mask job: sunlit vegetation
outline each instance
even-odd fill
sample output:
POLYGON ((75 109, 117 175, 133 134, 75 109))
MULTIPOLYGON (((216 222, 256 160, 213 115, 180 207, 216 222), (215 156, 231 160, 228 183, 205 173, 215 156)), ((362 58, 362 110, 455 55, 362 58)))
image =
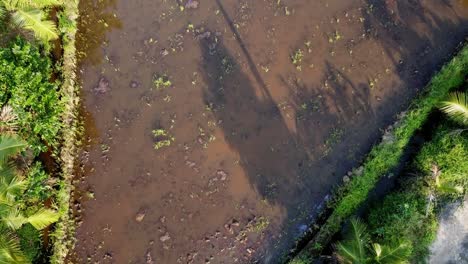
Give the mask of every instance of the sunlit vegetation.
POLYGON ((59 0, 1 0, 0 3, 0 18, 17 27, 28 32, 33 33, 36 38, 42 41, 47 42, 58 38, 57 28, 53 21, 48 18, 47 9, 60 4, 59 0))
POLYGON ((156 142, 154 144, 154 149, 158 150, 165 147, 169 147, 171 144, 171 143, 175 141, 175 138, 171 135, 165 130, 163 129, 156 129, 152 131, 153 136, 156 142))
POLYGON ((68 216, 69 188, 65 177, 61 178, 57 175, 64 151, 71 152, 70 148, 64 147, 65 138, 73 145, 74 139, 68 136, 68 130, 73 119, 70 114, 76 106, 76 99, 64 90, 65 84, 74 88, 74 77, 75 65, 74 42, 68 37, 76 32, 76 15, 67 17, 68 5, 72 4, 77 6, 78 1, 68 1, 61 11, 57 13, 51 12, 54 7, 59 7, 63 2, 56 0, 39 0, 35 1, 23 0, 1 0, 0 11, 4 44, 0 49, 0 263, 32 263, 41 262, 63 263, 63 259, 57 257, 49 259, 52 252, 55 256, 61 247, 56 244, 64 244, 63 222, 68 216), (48 41, 60 38, 60 33, 64 34, 64 54, 63 65, 50 59, 48 41), (58 15, 59 31, 50 14, 58 15), (51 165, 49 161, 46 168, 46 160, 54 160, 51 165), (73 52, 72 60, 66 55, 73 52))
MULTIPOLYGON (((429 114, 441 108, 450 118, 459 123, 444 123, 435 134, 433 140, 425 144, 412 164, 417 176, 404 175, 400 176, 403 180, 402 187, 389 195, 368 214, 364 221, 368 223, 368 230, 373 242, 382 245, 394 246, 403 243, 408 246, 410 254, 406 260, 423 259, 428 255, 428 246, 434 237, 437 223, 438 206, 428 198, 430 194, 440 200, 462 197, 466 191, 468 164, 466 160, 468 139, 464 133, 466 113, 466 93, 455 93, 450 96, 450 92, 463 84, 468 72, 468 48, 464 48, 458 55, 435 76, 423 94, 415 100, 409 110, 403 114, 390 132, 391 137, 373 148, 364 163, 362 175, 352 177, 351 181, 338 189, 334 198, 329 204, 330 215, 314 236, 307 246, 292 263, 310 263, 310 258, 319 254, 332 238, 363 203, 380 178, 389 174, 400 162, 405 149, 413 136, 428 120, 429 114)), ((363 263, 350 261, 346 263, 363 263)))

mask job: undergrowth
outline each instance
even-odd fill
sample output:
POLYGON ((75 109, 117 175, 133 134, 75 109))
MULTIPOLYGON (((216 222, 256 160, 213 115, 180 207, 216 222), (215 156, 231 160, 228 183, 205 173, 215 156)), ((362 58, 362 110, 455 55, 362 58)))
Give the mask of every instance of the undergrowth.
POLYGON ((468 154, 468 136, 461 134, 453 134, 453 127, 446 122, 436 131, 433 140, 425 144, 415 159, 413 166, 417 171, 416 176, 403 175, 399 189, 386 196, 382 202, 371 208, 368 220, 371 233, 382 244, 394 244, 403 241, 407 242, 413 251, 410 260, 414 263, 423 263, 429 253, 429 246, 435 238, 438 222, 438 214, 447 201, 463 198, 468 187, 468 162, 466 158, 468 154), (438 188, 433 177, 435 166, 440 173, 438 181, 451 186, 458 186, 464 191, 446 191, 446 189, 438 188))

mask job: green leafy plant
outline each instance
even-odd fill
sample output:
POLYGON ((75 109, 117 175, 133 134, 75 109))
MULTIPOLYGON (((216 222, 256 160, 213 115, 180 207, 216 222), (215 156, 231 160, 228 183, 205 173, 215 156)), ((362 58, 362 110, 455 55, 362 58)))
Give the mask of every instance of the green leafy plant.
POLYGON ((23 29, 33 32, 36 38, 46 42, 53 40, 58 38, 57 29, 53 21, 46 19, 47 16, 44 8, 55 6, 61 3, 57 0, 0 0, 0 17, 7 18, 13 24, 23 29))
POLYGON ((18 239, 16 237, 15 231, 19 229, 26 224, 31 224, 36 230, 41 230, 58 220, 58 214, 52 210, 39 207, 32 214, 21 208, 22 204, 20 200, 27 186, 27 182, 16 172, 13 161, 11 163, 11 157, 18 154, 27 144, 15 136, 7 135, 0 135, 0 232, 0 260, 4 259, 6 261, 1 263, 28 263, 19 249, 18 239))
POLYGON ((17 237, 13 232, 6 229, 0 226, 0 263, 11 264, 21 264, 30 263, 30 262, 22 251, 17 237))
MULTIPOLYGON (((42 56, 39 50, 35 47, 21 39, 18 39, 7 48, 0 49, 0 104, 3 108, 2 113, 5 109, 9 109, 8 114, 15 117, 13 123, 20 137, 27 139, 28 143, 35 154, 45 151, 50 147, 54 147, 58 143, 57 140, 61 125, 61 121, 60 116, 64 109, 64 107, 60 100, 57 90, 57 84, 50 82, 51 70, 51 61, 46 57, 42 56)), ((2 122, 5 125, 9 123, 2 122)))
POLYGON ((347 239, 337 243, 336 247, 339 258, 343 263, 362 264, 372 263, 385 264, 391 264, 406 263, 410 253, 408 246, 404 243, 399 243, 394 246, 381 245, 377 243, 372 243, 365 224, 357 218, 353 218, 351 221, 351 229, 347 239))
POLYGON ((154 143, 154 148, 157 150, 161 149, 161 148, 170 146, 173 141, 174 143, 175 139, 175 138, 169 134, 166 130, 162 129, 155 129, 157 130, 153 130, 152 133, 156 141, 155 145, 154 143))
POLYGON ((154 77, 153 84, 157 90, 160 90, 171 86, 172 84, 172 83, 167 76, 163 75, 158 75, 154 77))
POLYGON ((441 110, 449 116, 450 118, 464 126, 468 126, 468 92, 463 93, 455 92, 450 95, 447 101, 442 102, 441 110))
POLYGON ((302 66, 301 66, 304 56, 304 54, 302 50, 301 49, 297 49, 291 56, 291 60, 292 64, 296 67, 296 69, 300 71, 302 70, 302 66))

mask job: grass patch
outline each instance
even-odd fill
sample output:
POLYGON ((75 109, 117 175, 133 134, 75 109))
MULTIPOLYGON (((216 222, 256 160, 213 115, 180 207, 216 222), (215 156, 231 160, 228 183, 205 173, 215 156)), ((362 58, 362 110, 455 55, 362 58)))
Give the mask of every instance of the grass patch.
POLYGON ((463 198, 468 187, 468 159, 468 137, 464 134, 453 134, 453 128, 446 121, 436 132, 433 140, 425 144, 415 159, 412 167, 418 171, 417 176, 403 175, 401 186, 398 190, 386 196, 382 202, 371 208, 368 218, 369 227, 372 235, 379 243, 388 244, 394 244, 403 241, 407 242, 412 250, 410 260, 415 263, 424 262, 429 253, 429 247, 435 237, 438 224, 438 214, 447 201, 463 198), (457 186, 464 191, 449 191, 441 186, 457 186), (439 169, 435 170, 440 173, 437 181, 441 184, 437 185, 434 176, 434 165, 439 169), (435 197, 436 202, 430 198, 435 197))
POLYGON ((429 114, 442 100, 446 98, 449 92, 463 84, 468 71, 468 47, 465 47, 453 58, 451 62, 444 66, 438 74, 434 76, 430 83, 423 93, 414 100, 409 109, 401 118, 393 130, 391 140, 387 140, 373 147, 371 151, 363 164, 364 169, 362 175, 358 177, 353 177, 350 183, 340 189, 330 205, 333 211, 324 224, 318 231, 314 237, 300 253, 298 258, 304 258, 316 256, 321 252, 313 246, 318 244, 325 245, 329 243, 331 238, 340 230, 343 222, 351 216, 366 199, 369 193, 374 187, 381 177, 387 174, 398 165, 403 155, 405 149, 414 133, 426 122, 429 114))
POLYGON ((75 241, 74 235, 75 223, 70 210, 70 199, 73 188, 72 183, 72 179, 74 175, 75 158, 77 154, 77 148, 79 143, 77 139, 80 129, 78 124, 79 88, 76 82, 76 53, 75 38, 77 31, 77 21, 79 14, 78 6, 80 0, 69 0, 64 2, 63 10, 59 15, 59 30, 62 34, 63 60, 61 67, 62 79, 63 81, 60 90, 62 101, 65 106, 61 119, 63 128, 61 133, 62 145, 58 154, 61 167, 61 173, 60 188, 56 195, 56 200, 61 216, 52 234, 53 244, 53 252, 49 262, 58 264, 65 263, 65 259, 69 251, 73 248, 75 241))

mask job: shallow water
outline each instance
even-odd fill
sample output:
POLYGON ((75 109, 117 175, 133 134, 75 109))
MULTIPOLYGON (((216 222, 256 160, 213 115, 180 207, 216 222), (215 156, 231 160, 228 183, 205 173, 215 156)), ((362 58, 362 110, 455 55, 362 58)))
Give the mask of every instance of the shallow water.
POLYGON ((330 0, 326 1, 284 0, 241 1, 201 0, 197 8, 185 8, 186 1, 152 0, 81 0, 80 33, 78 37, 83 95, 83 113, 87 130, 85 150, 81 157, 81 176, 76 185, 79 191, 76 208, 82 223, 77 231, 77 245, 72 257, 79 263, 241 263, 277 263, 306 229, 332 187, 341 182, 346 172, 358 164, 380 133, 424 86, 434 72, 449 58, 468 31, 468 14, 459 1, 422 0, 416 1, 330 0), (153 144, 169 139, 171 145, 156 150, 153 144), (153 137, 152 130, 163 129, 168 136, 153 137), (153 84, 160 77, 171 82, 168 86, 153 84), (291 61, 295 54, 296 65, 291 61))

